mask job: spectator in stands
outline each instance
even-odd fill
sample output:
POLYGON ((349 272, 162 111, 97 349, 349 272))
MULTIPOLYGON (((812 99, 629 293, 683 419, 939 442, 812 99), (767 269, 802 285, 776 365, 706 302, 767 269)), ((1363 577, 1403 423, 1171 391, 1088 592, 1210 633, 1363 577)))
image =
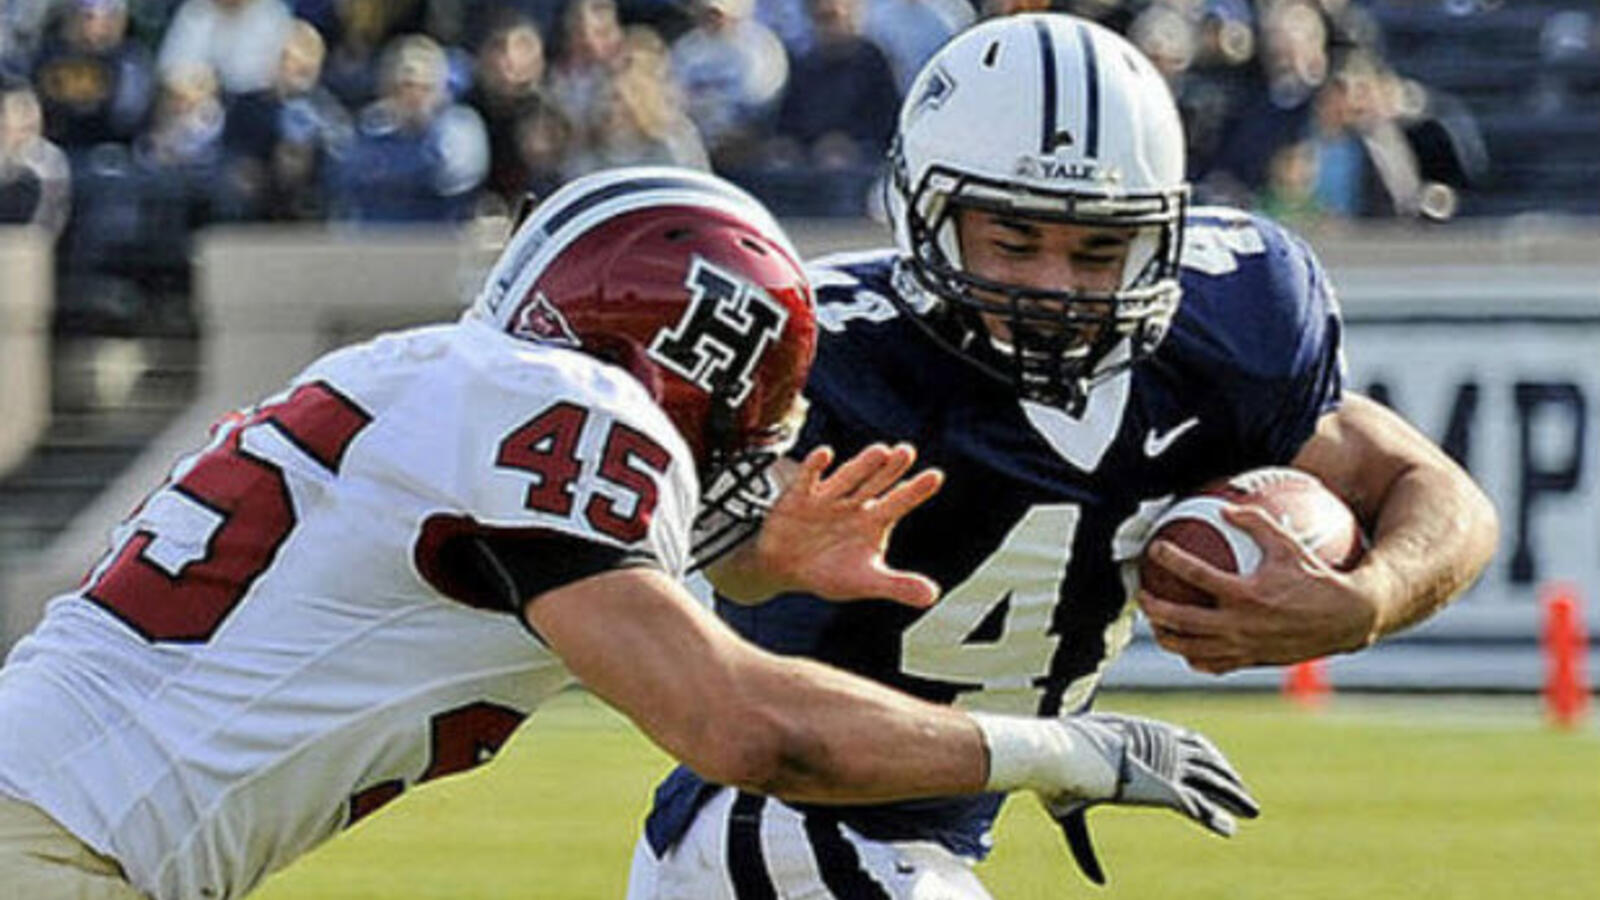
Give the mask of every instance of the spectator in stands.
POLYGON ((1487 145, 1481 126, 1473 110, 1463 99, 1448 92, 1407 79, 1401 91, 1403 98, 1399 123, 1416 156, 1418 167, 1425 182, 1435 182, 1454 191, 1477 188, 1486 180, 1490 167, 1487 145))
MULTIPOLYGON (((1321 206, 1339 216, 1414 216, 1424 211, 1425 186, 1415 153, 1399 124, 1403 86, 1391 71, 1362 52, 1350 55, 1330 82, 1317 94, 1311 144, 1316 158, 1316 195, 1321 206)), ((1429 214, 1438 214, 1442 208, 1433 208, 1429 214)))
POLYGON ((660 37, 650 29, 636 26, 625 30, 620 68, 608 82, 606 91, 579 144, 573 148, 563 169, 568 179, 600 169, 639 164, 669 165, 709 169, 706 149, 684 109, 683 102, 672 79, 666 48, 660 37))
POLYGON ((10 80, 15 79, 20 80, 31 66, 2 19, 0 19, 0 79, 10 80))
POLYGON ((183 299, 188 290, 190 237, 194 229, 207 222, 238 215, 238 199, 222 176, 222 134, 226 117, 215 73, 204 63, 184 63, 165 69, 147 130, 136 139, 129 153, 119 144, 102 144, 90 153, 83 170, 82 202, 70 239, 74 272, 65 290, 72 296, 65 319, 95 329, 136 327, 144 315, 182 315, 183 299))
POLYGON ((290 30, 292 17, 283 0, 184 0, 169 24, 161 45, 158 62, 163 72, 184 64, 200 63, 210 66, 216 74, 221 90, 229 96, 268 89, 275 79, 283 44, 290 30))
POLYGON ((1312 113, 1312 99, 1328 77, 1327 30, 1321 11, 1308 0, 1278 0, 1264 10, 1259 37, 1260 78, 1249 85, 1249 93, 1238 101, 1224 128, 1224 137, 1208 170, 1196 170, 1198 195, 1208 200, 1248 205, 1250 197, 1265 184, 1268 164, 1278 150, 1301 139, 1308 131, 1312 113))
POLYGON ((1262 62, 1268 99, 1278 109, 1295 109, 1305 105, 1327 79, 1329 71, 1327 26, 1319 8, 1306 0, 1281 0, 1269 7, 1262 25, 1262 62))
POLYGON ((0 77, 16 77, 25 75, 31 68, 32 60, 44 39, 54 7, 59 0, 4 0, 0 5, 0 77))
POLYGON ((41 109, 34 91, 22 82, 0 84, 0 224, 36 224, 56 236, 64 228, 70 211, 70 169, 64 152, 44 136, 41 109))
POLYGON ((797 60, 781 104, 774 141, 776 154, 794 156, 824 169, 876 164, 883 156, 894 129, 899 106, 899 95, 889 63, 881 49, 861 33, 862 0, 810 0, 810 9, 816 28, 816 41, 811 51, 797 60))
POLYGON ((1128 40, 1146 56, 1176 93, 1184 77, 1194 62, 1198 48, 1199 36, 1197 27, 1187 16, 1166 4, 1157 3, 1151 5, 1134 19, 1127 34, 1128 40))
MULTIPOLYGON (((388 32, 389 24, 383 0, 335 0, 335 9, 338 26, 333 32, 323 71, 323 83, 347 109, 359 109, 379 98, 378 84, 379 56, 388 32)), ((324 31, 325 39, 330 32, 324 31)))
POLYGON ((1579 10, 1565 10, 1550 15, 1541 26, 1539 37, 1539 54, 1542 65, 1532 90, 1533 107, 1542 115, 1557 115, 1569 111, 1578 103, 1581 92, 1574 84, 1574 75, 1592 68, 1600 38, 1600 28, 1591 12, 1579 10))
POLYGON ((544 86, 545 66, 544 45, 539 31, 532 21, 521 17, 504 19, 491 30, 478 47, 475 84, 465 99, 483 116, 489 137, 490 163, 487 187, 513 207, 527 190, 530 174, 522 153, 520 130, 524 121, 543 115, 554 103, 544 86))
POLYGON ((575 153, 585 134, 582 124, 557 105, 551 105, 532 115, 526 116, 517 123, 518 154, 527 175, 524 192, 540 198, 552 192, 567 180, 566 170, 569 155, 575 153))
POLYGON ((1370 3, 1354 2, 1350 0, 1315 0, 1316 7, 1323 17, 1327 33, 1328 53, 1331 63, 1336 65, 1348 54, 1361 53, 1381 58, 1383 48, 1381 28, 1369 9, 1370 3))
POLYGON ((1193 61, 1172 86, 1185 127, 1190 177, 1210 170, 1226 136, 1225 127, 1235 114, 1238 104, 1250 94, 1250 86, 1258 75, 1252 66, 1256 47, 1253 10, 1247 0, 1204 0, 1196 27, 1193 61))
POLYGON ((237 96, 227 114, 224 142, 228 156, 228 175, 244 197, 250 217, 283 220, 322 218, 326 206, 322 183, 333 159, 347 152, 353 138, 350 114, 319 81, 326 50, 319 32, 308 22, 296 20, 284 45, 275 82, 271 89, 237 96))
POLYGON ((446 53, 435 41, 421 34, 398 38, 385 50, 381 70, 382 98, 360 111, 353 150, 335 166, 336 215, 356 220, 396 222, 458 220, 466 217, 489 168, 488 138, 481 118, 470 107, 452 102, 446 89, 449 75, 446 53))
POLYGON ((1255 208, 1275 220, 1298 229, 1314 228, 1322 225, 1328 218, 1328 211, 1321 202, 1317 194, 1318 171, 1317 149, 1311 141, 1300 141, 1281 148, 1269 163, 1267 183, 1257 197, 1255 208))
MULTIPOLYGON (((567 4, 562 0, 446 0, 460 10, 455 14, 461 21, 459 42, 464 46, 475 51, 481 49, 483 43, 504 27, 506 21, 528 21, 542 37, 558 34, 561 24, 561 14, 567 4)), ((438 20, 441 0, 433 0, 433 19, 438 20)), ((437 36, 439 32, 436 25, 431 32, 437 36)))
POLYGON ((973 22, 975 15, 972 5, 963 0, 866 0, 862 26, 862 32, 883 50, 894 72, 898 93, 903 96, 925 61, 950 38, 973 22))
POLYGON ((153 100, 155 84, 153 65, 146 49, 127 35, 128 14, 126 0, 70 0, 57 35, 47 41, 32 75, 44 110, 47 135, 68 149, 91 147, 104 142, 130 142, 142 129, 153 100))
POLYGON ((1197 48, 1196 66, 1232 68, 1242 66, 1253 59, 1255 52, 1255 22, 1253 8, 1248 0, 1204 0, 1199 17, 1199 44, 1197 48))
POLYGON ((573 121, 558 105, 550 104, 524 114, 516 124, 517 149, 521 167, 526 174, 522 190, 537 197, 547 196, 567 180, 563 168, 578 139, 573 121))
POLYGON ((1345 218, 1355 217, 1362 212, 1367 174, 1366 152, 1357 128, 1364 91, 1357 83, 1358 79, 1347 73, 1333 79, 1317 94, 1310 136, 1304 146, 1310 158, 1309 167, 1315 174, 1314 191, 1319 205, 1332 215, 1345 218))
POLYGON ((816 41, 816 28, 809 11, 809 0, 753 0, 753 16, 755 20, 773 32, 782 43, 789 59, 795 59, 811 50, 816 41))
POLYGON ((586 119, 597 109, 608 90, 608 84, 622 64, 623 32, 614 0, 572 0, 564 13, 562 51, 551 74, 549 88, 553 98, 574 121, 586 119))
POLYGON ((220 163, 225 112, 220 96, 219 80, 213 70, 205 63, 185 63, 171 65, 162 71, 160 93, 149 128, 135 143, 135 156, 152 169, 210 167, 220 163))
POLYGON ((696 25, 676 40, 671 47, 672 69, 687 98, 688 111, 719 168, 736 166, 752 157, 765 137, 788 77, 788 62, 783 46, 775 34, 752 17, 752 0, 696 0, 696 25))
POLYGON ((140 215, 146 234, 169 242, 162 245, 173 251, 188 230, 218 218, 240 218, 243 214, 243 198, 236 185, 225 178, 223 135, 227 116, 217 75, 204 63, 176 64, 163 71, 159 95, 148 130, 137 139, 133 148, 135 175, 139 182, 140 215))

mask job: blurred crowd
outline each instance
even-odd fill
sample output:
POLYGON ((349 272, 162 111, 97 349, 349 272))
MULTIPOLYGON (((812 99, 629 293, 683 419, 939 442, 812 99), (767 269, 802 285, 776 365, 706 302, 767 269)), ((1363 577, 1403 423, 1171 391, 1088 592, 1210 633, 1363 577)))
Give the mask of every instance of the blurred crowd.
POLYGON ((900 97, 921 63, 946 39, 979 17, 1053 7, 1097 19, 1129 35, 1166 73, 1185 117, 1197 197, 1261 208, 1295 222, 1378 215, 1449 217, 1455 197, 1484 167, 1482 144, 1465 109, 1390 70, 1375 21, 1359 0, 1054 0, 692 0, 0 0, 0 222, 35 222, 58 236, 64 314, 136 313, 143 294, 186 291, 188 236, 201 224, 234 221, 436 222, 504 212, 521 198, 597 168, 644 162, 713 168, 747 186, 787 215, 859 215, 869 210, 900 97))

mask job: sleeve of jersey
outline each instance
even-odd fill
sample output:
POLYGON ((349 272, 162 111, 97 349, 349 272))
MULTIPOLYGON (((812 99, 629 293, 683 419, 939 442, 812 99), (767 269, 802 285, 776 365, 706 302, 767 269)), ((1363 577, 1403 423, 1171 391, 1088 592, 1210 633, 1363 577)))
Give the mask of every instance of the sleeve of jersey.
POLYGON ((469 396, 469 413, 443 412, 471 432, 458 459, 439 458, 438 467, 456 469, 453 502, 427 518, 415 546, 417 569, 435 589, 461 602, 488 609, 520 611, 524 602, 545 592, 608 570, 648 565, 679 576, 686 566, 697 492, 687 450, 663 413, 628 385, 590 384, 573 389, 526 393, 488 388, 469 396))
POLYGON ((429 521, 422 543, 427 549, 419 554, 419 570, 434 588, 457 602, 482 609, 520 614, 529 602, 546 593, 596 575, 633 567, 660 567, 658 560, 646 551, 613 546, 563 532, 534 529, 502 529, 477 527, 441 519, 429 521))
POLYGON ((1342 319, 1335 292, 1322 266, 1309 246, 1296 236, 1273 226, 1262 226, 1276 232, 1268 243, 1270 256, 1266 269, 1264 313, 1275 318, 1282 330, 1276 343, 1285 349, 1280 369, 1271 378, 1272 403, 1251 402, 1254 417, 1246 422, 1246 429, 1271 459, 1286 464, 1312 435, 1321 416, 1338 407, 1345 377, 1342 344, 1342 319))

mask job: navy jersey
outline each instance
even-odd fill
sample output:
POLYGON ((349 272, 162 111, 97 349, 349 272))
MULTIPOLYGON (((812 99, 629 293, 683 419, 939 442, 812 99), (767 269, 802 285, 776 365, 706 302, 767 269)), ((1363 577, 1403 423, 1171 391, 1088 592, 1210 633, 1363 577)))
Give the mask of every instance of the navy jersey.
MULTIPOLYGON (((1079 416, 1018 399, 1010 386, 986 376, 938 345, 885 298, 897 281, 894 252, 827 258, 813 267, 822 329, 818 358, 806 390, 812 407, 795 454, 829 443, 844 459, 874 441, 909 441, 918 448, 919 462, 947 472, 943 490, 899 524, 887 553, 890 564, 935 578, 943 597, 926 612, 888 602, 833 603, 807 595, 784 595, 752 608, 719 601, 718 612, 746 637, 776 652, 814 657, 922 697, 982 711, 1055 716, 1087 707, 1103 670, 1127 642, 1135 609, 1121 563, 1136 556, 1152 518, 1172 498, 1216 477, 1291 460, 1323 415, 1338 403, 1342 380, 1339 311, 1325 274, 1306 244, 1269 221, 1222 209, 1197 209, 1186 222, 1181 304, 1168 334, 1152 356, 1094 388, 1079 416)), ((837 809, 832 814, 870 838, 939 840, 956 852, 979 856, 999 800, 991 797, 837 809)), ((671 843, 704 792, 693 774, 680 769, 662 786, 648 832, 658 849, 671 843)))

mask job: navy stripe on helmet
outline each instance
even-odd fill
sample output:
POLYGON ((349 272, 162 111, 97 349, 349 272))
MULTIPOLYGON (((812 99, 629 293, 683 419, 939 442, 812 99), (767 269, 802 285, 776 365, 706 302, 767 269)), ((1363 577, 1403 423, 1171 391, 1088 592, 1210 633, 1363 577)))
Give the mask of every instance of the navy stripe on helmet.
POLYGON ((553 235, 571 221, 585 212, 611 200, 631 194, 646 191, 672 189, 693 191, 729 199, 724 193, 716 190, 702 180, 684 177, 668 176, 654 176, 627 179, 602 186, 576 198, 554 213, 541 226, 546 235, 553 235))
POLYGON ((1057 133, 1058 93, 1056 59, 1052 39, 1047 25, 1042 20, 1034 22, 1040 50, 1043 82, 1043 117, 1040 144, 1040 153, 1047 155, 1053 152, 1057 133))
POLYGON ((1086 71, 1086 126, 1085 130, 1084 153, 1087 158, 1097 158, 1100 118, 1100 87, 1095 42, 1089 28, 1079 23, 1078 29, 1086 71))
POLYGON ((534 209, 528 219, 536 224, 525 234, 518 234, 515 255, 509 262, 503 260, 496 265, 499 275, 494 287, 493 299, 487 301, 492 312, 499 315, 501 302, 513 283, 526 269, 530 261, 566 226, 585 213, 618 198, 660 190, 680 191, 700 195, 710 200, 745 202, 741 196, 710 180, 664 173, 614 179, 573 197, 545 218, 541 207, 534 209))

